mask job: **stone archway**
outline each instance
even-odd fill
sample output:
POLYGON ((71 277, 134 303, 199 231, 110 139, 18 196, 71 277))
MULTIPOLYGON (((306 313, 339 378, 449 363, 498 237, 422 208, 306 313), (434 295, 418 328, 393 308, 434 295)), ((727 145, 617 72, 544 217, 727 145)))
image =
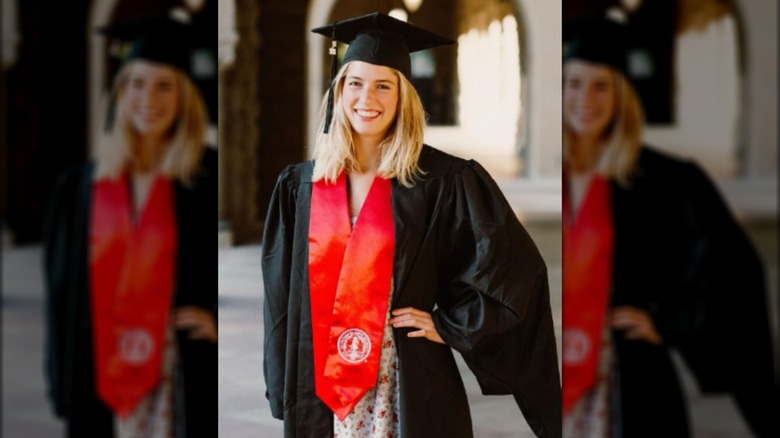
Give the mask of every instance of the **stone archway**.
POLYGON ((220 116, 219 139, 224 144, 220 156, 220 192, 219 199, 220 241, 226 243, 246 243, 260 240, 267 209, 277 177, 283 168, 304 160, 304 100, 304 28, 308 0, 236 0, 234 21, 236 40, 233 63, 221 66, 219 77, 219 106, 220 116))

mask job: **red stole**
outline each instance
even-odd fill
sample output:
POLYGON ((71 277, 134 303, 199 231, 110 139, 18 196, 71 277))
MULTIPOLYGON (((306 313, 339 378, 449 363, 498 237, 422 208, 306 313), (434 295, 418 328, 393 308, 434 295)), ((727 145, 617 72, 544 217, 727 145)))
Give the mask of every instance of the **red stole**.
POLYGON ((124 417, 131 413, 142 399, 158 384, 166 327, 170 311, 174 280, 176 238, 177 234, 172 183, 168 180, 157 176, 136 226, 131 223, 131 201, 129 197, 127 176, 116 180, 99 180, 94 183, 90 227, 90 274, 92 318, 97 393, 116 415, 124 417))
POLYGON ((340 419, 344 419, 367 391, 376 385, 383 332, 386 320, 394 257, 394 229, 390 181, 380 177, 375 177, 353 230, 350 224, 346 180, 344 171, 333 185, 321 180, 313 183, 312 190, 309 235, 309 278, 313 339, 316 394, 340 419))
POLYGON ((609 181, 595 175, 590 182, 582 204, 576 218, 571 219, 566 187, 564 191, 563 214, 564 219, 563 236, 563 413, 565 416, 581 396, 594 386, 596 378, 612 275, 613 229, 610 199, 609 181))

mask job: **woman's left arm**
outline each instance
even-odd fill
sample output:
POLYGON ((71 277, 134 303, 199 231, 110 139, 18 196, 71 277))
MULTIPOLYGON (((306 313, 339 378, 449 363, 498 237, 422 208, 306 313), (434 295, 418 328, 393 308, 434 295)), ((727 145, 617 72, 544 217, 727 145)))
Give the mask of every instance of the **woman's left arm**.
POLYGON ((538 436, 561 436, 561 399, 559 366, 553 325, 546 265, 534 243, 493 180, 478 163, 471 161, 453 173, 449 180, 450 187, 442 197, 440 219, 437 225, 437 251, 439 278, 442 289, 435 309, 430 316, 434 332, 430 331, 426 315, 413 310, 395 309, 402 314, 394 318, 415 319, 418 330, 414 336, 423 336, 433 341, 440 337, 443 342, 460 352, 475 375, 484 394, 512 394, 530 426, 538 436))

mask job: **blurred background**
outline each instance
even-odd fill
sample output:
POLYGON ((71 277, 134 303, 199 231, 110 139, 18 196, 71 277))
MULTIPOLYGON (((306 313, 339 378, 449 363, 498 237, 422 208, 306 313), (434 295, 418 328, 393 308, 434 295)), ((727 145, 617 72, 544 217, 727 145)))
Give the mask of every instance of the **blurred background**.
MULTIPOLYGON (((45 392, 43 354, 43 291, 41 241, 42 225, 48 199, 55 180, 61 171, 92 156, 98 136, 103 127, 111 82, 119 66, 117 48, 96 33, 96 27, 122 22, 137 16, 163 12, 179 12, 189 16, 191 23, 203 32, 217 36, 217 0, 76 0, 65 2, 32 0, 0 0, 2 63, 2 74, 0 78, 0 217, 2 221, 2 420, 2 435, 12 437, 62 437, 62 425, 52 414, 45 392)), ((194 55, 198 63, 195 79, 205 99, 210 115, 209 140, 216 146, 217 98, 217 41, 214 37, 212 46, 194 55)))
MULTIPOLYGON (((640 96, 646 119, 645 143, 677 156, 694 160, 701 165, 716 184, 726 202, 751 239, 763 262, 767 279, 766 302, 773 334, 775 381, 780 383, 780 339, 778 328, 780 309, 780 289, 778 285, 778 167, 777 2, 758 2, 745 0, 562 0, 564 21, 617 9, 625 13, 629 30, 637 40, 628 58, 629 75, 640 96)), ((703 395, 678 355, 674 357, 689 403, 695 437, 751 436, 729 396, 703 395)), ((735 290, 733 300, 739 300, 741 291, 735 290)))
MULTIPOLYGON (((280 436, 282 424, 270 417, 262 376, 262 292, 259 252, 263 218, 276 177, 283 166, 308 159, 316 130, 319 106, 328 81, 327 40, 308 31, 313 27, 379 9, 459 41, 457 45, 415 55, 412 72, 430 118, 425 141, 440 149, 481 162, 495 178, 541 250, 549 266, 556 334, 560 337, 561 249, 561 41, 561 20, 618 4, 635 14, 632 22, 647 29, 647 52, 636 60, 644 74, 639 90, 648 116, 647 142, 675 154, 697 160, 710 174, 763 257, 768 276, 768 300, 773 320, 776 375, 780 378, 777 209, 777 2, 744 0, 568 0, 556 1, 512 0, 74 0, 66 2, 0 0, 0 217, 2 221, 2 432, 4 436, 59 437, 61 426, 50 414, 43 385, 42 292, 39 244, 42 218, 51 185, 60 170, 91 155, 93 134, 102 127, 109 79, 116 64, 104 42, 92 30, 151 9, 183 7, 204 24, 220 23, 214 30, 219 76, 201 78, 217 85, 203 88, 212 118, 211 140, 220 150, 219 262, 220 282, 220 434, 232 437, 280 436)), ((532 436, 510 399, 480 396, 475 382, 463 367, 478 436, 532 436)), ((689 378, 686 385, 696 436, 743 436, 747 433, 729 398, 702 396, 689 378)))

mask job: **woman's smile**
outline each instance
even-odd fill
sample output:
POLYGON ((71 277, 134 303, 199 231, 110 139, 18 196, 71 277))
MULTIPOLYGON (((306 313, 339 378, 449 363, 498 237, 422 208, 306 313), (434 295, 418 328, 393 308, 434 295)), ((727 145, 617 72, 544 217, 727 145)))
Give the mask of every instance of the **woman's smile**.
POLYGON ((357 114, 362 120, 369 121, 376 119, 381 113, 379 111, 373 110, 366 110, 356 109, 355 111, 357 114))

